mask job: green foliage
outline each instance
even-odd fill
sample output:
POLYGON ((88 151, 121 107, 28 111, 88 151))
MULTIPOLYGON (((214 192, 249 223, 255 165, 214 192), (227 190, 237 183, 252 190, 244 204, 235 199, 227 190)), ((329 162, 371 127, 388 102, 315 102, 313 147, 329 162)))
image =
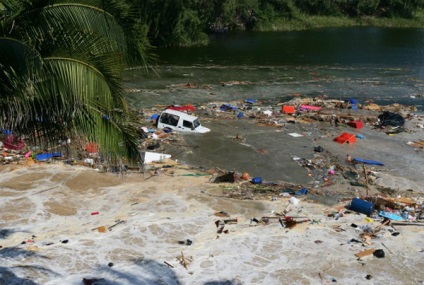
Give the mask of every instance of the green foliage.
POLYGON ((412 18, 418 9, 423 7, 424 1, 422 0, 380 0, 380 7, 382 12, 382 16, 391 17, 412 18))
POLYGON ((176 0, 172 1, 164 0, 147 0, 145 1, 129 1, 132 10, 137 12, 140 26, 145 27, 146 34, 152 43, 159 46, 184 46, 200 44, 205 44, 209 41, 206 32, 205 34, 208 19, 207 15, 214 7, 205 1, 187 0, 176 0), (208 9, 206 14, 203 14, 199 8, 208 9))
POLYGON ((346 25, 370 23, 382 23, 379 19, 384 18, 395 19, 393 18, 413 19, 423 7, 424 0, 285 0, 148 0, 144 1, 136 0, 126 0, 130 4, 131 10, 138 14, 142 24, 148 30, 147 35, 155 45, 164 46, 184 46, 202 44, 207 44, 207 38, 206 33, 236 30, 265 30, 288 29, 302 29, 316 26, 325 26, 325 19, 329 19, 328 25, 333 26, 338 21, 346 25), (340 18, 336 21, 334 17, 340 18))
POLYGON ((0 111, 3 115, 0 119, 0 126, 10 129, 16 134, 25 135, 31 140, 55 144, 56 140, 65 137, 76 137, 97 143, 102 153, 112 161, 116 161, 123 157, 133 160, 139 159, 136 140, 137 136, 136 130, 128 120, 128 111, 123 97, 122 79, 124 68, 132 63, 145 65, 147 40, 143 35, 147 30, 138 30, 140 22, 132 18, 129 12, 129 6, 123 1, 101 1, 91 0, 69 1, 27 0, 19 2, 11 0, 2 0, 5 9, 1 10, 0 51, 0 111))

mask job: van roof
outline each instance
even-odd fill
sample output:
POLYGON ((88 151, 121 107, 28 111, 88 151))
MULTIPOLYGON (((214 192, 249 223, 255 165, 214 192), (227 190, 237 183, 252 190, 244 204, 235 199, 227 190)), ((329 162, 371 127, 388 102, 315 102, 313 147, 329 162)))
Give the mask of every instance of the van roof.
POLYGON ((166 112, 166 113, 180 116, 192 121, 198 118, 197 116, 190 115, 184 112, 181 112, 176 110, 168 109, 167 109, 162 112, 162 113, 166 112))

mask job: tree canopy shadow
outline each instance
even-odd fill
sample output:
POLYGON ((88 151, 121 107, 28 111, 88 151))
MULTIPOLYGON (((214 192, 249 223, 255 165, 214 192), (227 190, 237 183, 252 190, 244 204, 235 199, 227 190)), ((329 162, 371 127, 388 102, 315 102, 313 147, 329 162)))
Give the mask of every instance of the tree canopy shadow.
MULTIPOLYGON (((32 272, 36 271, 53 275, 59 275, 51 270, 44 267, 37 265, 19 265, 5 266, 5 262, 0 263, 0 284, 15 285, 39 285, 30 279, 30 277, 21 277, 17 276, 14 269, 19 270, 25 271, 32 272)), ((10 259, 22 258, 24 257, 35 256, 38 258, 47 259, 49 258, 36 252, 16 246, 10 247, 0 247, 0 258, 5 259, 3 260, 10 259)), ((0 229, 0 239, 6 239, 12 234, 16 232, 15 230, 7 229, 0 229)))
MULTIPOLYGON (((99 276, 111 276, 108 278, 85 277, 85 282, 81 284, 92 285, 119 285, 123 282, 126 284, 149 285, 183 285, 177 276, 173 269, 162 263, 149 259, 143 259, 142 261, 138 260, 133 260, 134 264, 138 266, 137 274, 123 273, 113 267, 105 266, 98 267, 96 271, 99 276), (114 281, 109 279, 120 280, 118 281, 114 281)), ((208 281, 202 285, 241 285, 241 282, 233 280, 217 280, 215 281, 208 281)))

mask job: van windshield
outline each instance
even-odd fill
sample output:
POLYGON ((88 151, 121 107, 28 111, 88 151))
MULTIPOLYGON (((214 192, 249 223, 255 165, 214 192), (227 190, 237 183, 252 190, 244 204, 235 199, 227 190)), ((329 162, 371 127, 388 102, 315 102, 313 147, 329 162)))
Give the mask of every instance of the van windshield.
POLYGON ((199 126, 200 126, 200 122, 199 119, 195 119, 193 122, 193 127, 196 128, 199 126))

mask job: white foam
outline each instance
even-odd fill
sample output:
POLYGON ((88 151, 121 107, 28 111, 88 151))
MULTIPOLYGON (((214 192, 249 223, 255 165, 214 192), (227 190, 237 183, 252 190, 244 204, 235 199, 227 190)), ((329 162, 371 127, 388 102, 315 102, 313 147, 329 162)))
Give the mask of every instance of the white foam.
MULTIPOLYGON (((89 191, 76 194, 60 181, 52 179, 59 173, 69 176, 80 170, 53 167, 42 170, 46 173, 42 183, 34 183, 29 190, 13 190, 14 196, 4 196, 0 201, 2 210, 13 201, 28 201, 30 211, 19 210, 19 219, 5 219, 7 213, 1 212, 1 230, 11 231, 0 239, 1 249, 0 277, 16 284, 27 279, 39 284, 81 284, 82 278, 103 278, 106 284, 206 284, 210 282, 233 282, 230 284, 320 284, 319 272, 325 278, 335 277, 340 284, 354 284, 368 274, 373 274, 375 282, 416 282, 418 269, 423 267, 422 253, 416 253, 420 248, 424 248, 424 241, 413 236, 402 239, 405 247, 414 249, 415 255, 405 254, 392 238, 381 239, 395 252, 391 259, 379 260, 371 257, 367 267, 358 264, 353 254, 361 250, 361 246, 346 243, 352 238, 357 238, 357 233, 348 226, 352 222, 360 224, 364 217, 354 215, 336 220, 326 217, 321 206, 301 204, 303 208, 302 215, 322 219, 322 224, 312 225, 305 224, 291 230, 282 228, 276 219, 268 225, 249 226, 250 218, 246 207, 257 207, 256 213, 269 214, 272 210, 281 211, 289 201, 286 197, 274 202, 247 202, 231 201, 232 206, 231 217, 239 217, 239 224, 226 224, 229 234, 218 234, 215 221, 222 218, 213 215, 227 200, 209 196, 191 185, 179 192, 170 185, 169 189, 158 189, 153 182, 145 181, 149 186, 131 182, 93 192, 89 191), (75 214, 63 216, 47 212, 46 201, 55 201, 60 204, 73 206, 78 209, 75 214), (408 276, 398 276, 397 264, 407 264, 408 276), (188 270, 176 259, 182 253, 188 259, 188 270), (343 225, 347 231, 338 233, 330 227, 334 224, 343 225), (103 233, 96 229, 101 226, 115 226, 103 233), (35 243, 20 244, 30 239, 33 234, 35 243), (179 244, 188 240, 194 241, 191 245, 179 244), (316 244, 314 240, 322 240, 323 244, 316 244), (165 261, 174 267, 169 269, 165 261), (90 215, 97 210, 99 215, 90 215), (116 223, 122 219, 125 223, 116 223), (66 239, 69 243, 60 243, 66 239), (107 266, 112 261, 113 267, 107 266), (383 271, 387 268, 393 271, 383 271), (134 203, 137 198, 140 202, 134 203)), ((0 182, 4 182, 38 170, 28 169, 1 174, 0 182)), ((0 194, 12 190, 1 188, 0 194)))

